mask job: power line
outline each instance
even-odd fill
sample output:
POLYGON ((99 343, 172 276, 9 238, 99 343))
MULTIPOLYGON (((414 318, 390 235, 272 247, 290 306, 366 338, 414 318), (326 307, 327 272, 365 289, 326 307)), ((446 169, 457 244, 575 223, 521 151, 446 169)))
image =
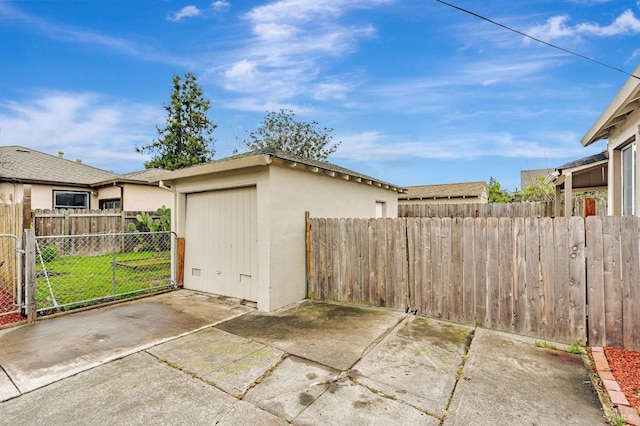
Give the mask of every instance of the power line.
POLYGON ((578 53, 569 50, 564 48, 537 38, 525 33, 490 19, 479 14, 456 5, 440 0, 436 0, 436 1, 485 21, 528 38, 537 42, 575 56, 592 62, 610 69, 640 80, 640 77, 623 70, 578 53))

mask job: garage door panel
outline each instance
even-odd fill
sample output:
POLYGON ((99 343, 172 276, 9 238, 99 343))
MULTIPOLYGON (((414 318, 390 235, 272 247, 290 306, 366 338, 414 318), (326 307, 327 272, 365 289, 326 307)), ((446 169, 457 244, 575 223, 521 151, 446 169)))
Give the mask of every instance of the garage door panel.
POLYGON ((233 189, 191 194, 187 195, 185 242, 185 287, 196 290, 255 301, 257 297, 257 278, 256 274, 257 262, 257 199, 255 187, 233 189))

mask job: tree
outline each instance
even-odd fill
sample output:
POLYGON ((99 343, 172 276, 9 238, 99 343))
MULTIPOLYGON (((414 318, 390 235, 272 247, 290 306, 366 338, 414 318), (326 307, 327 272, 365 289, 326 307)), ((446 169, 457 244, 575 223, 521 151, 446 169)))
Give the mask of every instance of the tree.
POLYGON ((333 137, 333 129, 329 128, 318 129, 317 121, 307 122, 299 122, 294 119, 295 113, 290 109, 282 109, 277 113, 272 111, 267 113, 258 129, 248 134, 246 138, 239 143, 248 150, 256 150, 270 147, 289 152, 308 159, 325 160, 331 154, 336 151, 341 142, 331 144, 333 137))
POLYGON ((545 202, 554 201, 555 197, 555 188, 553 184, 545 184, 544 182, 545 176, 538 176, 537 182, 533 183, 514 194, 514 198, 516 201, 533 202, 545 202))
POLYGON ((507 203, 512 201, 512 198, 507 189, 502 188, 500 183, 491 176, 488 186, 488 203, 507 203))
POLYGON ((160 168, 168 170, 174 170, 210 161, 215 153, 213 148, 214 140, 212 134, 217 126, 206 116, 210 106, 210 100, 203 98, 202 90, 197 83, 195 75, 191 73, 186 73, 183 80, 177 75, 173 75, 173 89, 171 95, 170 103, 164 107, 168 114, 165 128, 157 128, 159 138, 148 145, 135 148, 138 153, 152 153, 156 154, 151 160, 145 163, 145 168, 160 168))

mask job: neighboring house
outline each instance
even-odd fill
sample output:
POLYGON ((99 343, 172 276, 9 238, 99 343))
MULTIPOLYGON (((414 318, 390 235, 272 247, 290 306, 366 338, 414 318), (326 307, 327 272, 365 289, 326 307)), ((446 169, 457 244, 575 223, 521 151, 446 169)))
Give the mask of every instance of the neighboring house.
MULTIPOLYGON (((608 151, 604 152, 569 162, 552 171, 545 179, 544 183, 548 184, 552 182, 555 186, 555 217, 560 217, 563 195, 564 193, 564 206, 573 206, 573 197, 576 192, 607 190, 608 172, 608 151)), ((572 209, 565 209, 565 216, 568 217, 573 213, 572 209)))
POLYGON ((607 163, 608 215, 640 215, 640 198, 637 169, 639 164, 637 144, 640 140, 640 79, 635 76, 640 76, 640 65, 599 117, 581 140, 582 146, 588 146, 599 140, 607 139, 607 163))
POLYGON ((488 191, 486 183, 483 180, 478 182, 473 182, 442 184, 433 185, 411 186, 407 187, 407 192, 398 194, 398 204, 427 204, 472 203, 488 203, 488 191))
POLYGON ((259 310, 271 311, 305 298, 306 294, 305 223, 306 211, 311 217, 332 218, 351 218, 396 217, 398 194, 405 189, 326 162, 306 159, 283 151, 267 148, 155 176, 161 185, 175 190, 175 201, 172 207, 174 232, 185 238, 184 287, 190 289, 256 302, 259 310))
POLYGON ((520 190, 524 189, 532 185, 536 185, 540 183, 540 178, 546 178, 550 174, 554 172, 554 169, 550 168, 546 168, 544 169, 535 169, 521 170, 520 175, 520 190))
POLYGON ((58 209, 62 208, 83 209, 122 209, 130 211, 144 210, 152 211, 163 205, 168 205, 173 201, 171 192, 158 187, 157 183, 149 183, 148 178, 165 171, 153 169, 121 175, 83 164, 80 160, 73 161, 64 158, 62 153, 56 156, 20 146, 1 146, 0 151, 0 202, 7 203, 22 202, 26 187, 31 192, 31 209, 58 209))

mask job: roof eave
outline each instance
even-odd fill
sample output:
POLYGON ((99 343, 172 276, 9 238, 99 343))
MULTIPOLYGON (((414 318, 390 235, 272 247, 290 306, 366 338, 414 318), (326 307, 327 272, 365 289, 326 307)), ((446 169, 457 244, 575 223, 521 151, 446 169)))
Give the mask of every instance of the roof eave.
POLYGON ((613 99, 594 123, 586 134, 582 137, 581 142, 582 146, 587 146, 599 140, 607 139, 611 127, 615 126, 615 123, 611 123, 612 119, 619 115, 619 110, 631 101, 629 98, 640 83, 640 79, 633 76, 640 76, 640 66, 638 66, 631 77, 627 80, 623 86, 613 99))
POLYGON ((223 161, 207 163, 159 174, 149 178, 149 182, 171 182, 179 179, 205 175, 241 169, 254 166, 264 166, 271 163, 271 155, 259 154, 254 156, 240 158, 223 161))

